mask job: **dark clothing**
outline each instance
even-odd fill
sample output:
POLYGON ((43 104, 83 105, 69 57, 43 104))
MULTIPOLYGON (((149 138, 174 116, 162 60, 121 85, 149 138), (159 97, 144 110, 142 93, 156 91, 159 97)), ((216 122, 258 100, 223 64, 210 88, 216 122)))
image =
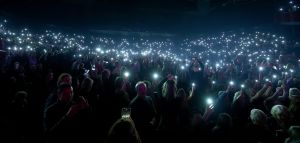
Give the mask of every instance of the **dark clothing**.
POLYGON ((246 134, 247 139, 246 142, 251 143, 259 143, 257 142, 266 143, 273 143, 274 141, 274 137, 272 136, 272 132, 265 127, 252 124, 248 124, 250 125, 247 125, 246 130, 245 128, 246 134))
POLYGON ((131 111, 131 116, 133 120, 140 135, 140 136, 143 140, 143 142, 149 143, 153 142, 153 127, 151 123, 150 123, 153 119, 155 116, 155 110, 153 102, 151 97, 147 96, 141 97, 137 96, 131 101, 130 105, 131 111))
POLYGON ((135 123, 137 127, 143 126, 145 125, 149 125, 152 120, 153 119, 155 115, 155 111, 153 102, 151 97, 147 96, 141 97, 137 96, 131 101, 130 105, 131 111, 131 116, 135 123))
POLYGON ((88 111, 87 110, 83 110, 76 114, 75 117, 71 119, 67 119, 66 116, 65 116, 72 104, 65 104, 58 102, 57 102, 52 105, 51 105, 45 110, 44 117, 44 122, 47 136, 47 140, 49 143, 54 142, 77 142, 86 141, 91 138, 88 138, 88 134, 90 129, 89 123, 90 123, 88 119, 89 119, 88 111))
POLYGON ((228 129, 225 129, 216 127, 212 129, 211 134, 211 141, 209 142, 216 143, 221 143, 219 142, 229 143, 234 141, 233 138, 233 134, 232 130, 228 129))

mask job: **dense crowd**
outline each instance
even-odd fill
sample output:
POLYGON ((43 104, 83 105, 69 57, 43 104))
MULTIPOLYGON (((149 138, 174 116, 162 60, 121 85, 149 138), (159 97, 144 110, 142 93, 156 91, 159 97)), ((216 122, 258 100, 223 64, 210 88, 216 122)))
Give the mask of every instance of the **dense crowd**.
POLYGON ((222 33, 216 36, 205 36, 177 41, 170 39, 156 40, 145 37, 116 37, 86 36, 48 31, 39 33, 32 33, 26 28, 19 31, 13 31, 5 21, 0 26, 0 60, 1 72, 0 77, 1 105, 1 129, 2 139, 12 142, 115 142, 134 142, 138 143, 167 142, 233 142, 266 143, 299 142, 300 136, 300 81, 299 77, 300 63, 296 54, 288 50, 299 43, 294 43, 283 37, 274 34, 261 32, 245 33, 222 33))

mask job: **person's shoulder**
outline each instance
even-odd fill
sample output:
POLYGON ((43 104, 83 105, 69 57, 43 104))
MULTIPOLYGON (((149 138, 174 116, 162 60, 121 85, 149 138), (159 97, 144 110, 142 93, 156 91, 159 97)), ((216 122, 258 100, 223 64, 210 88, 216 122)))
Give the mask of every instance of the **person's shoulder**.
POLYGON ((56 102, 48 106, 45 110, 45 112, 48 112, 53 110, 57 108, 58 103, 56 102))

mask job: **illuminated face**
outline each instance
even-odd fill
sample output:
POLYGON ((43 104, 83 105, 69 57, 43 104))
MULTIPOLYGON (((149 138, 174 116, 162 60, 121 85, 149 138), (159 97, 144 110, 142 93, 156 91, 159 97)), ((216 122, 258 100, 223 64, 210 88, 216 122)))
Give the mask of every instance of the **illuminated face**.
POLYGON ((61 81, 61 83, 65 83, 72 84, 72 77, 68 76, 65 76, 61 81))
POLYGON ((146 95, 147 93, 147 89, 146 84, 141 84, 139 85, 137 90, 139 95, 146 95))
POLYGON ((66 103, 71 102, 73 98, 73 88, 71 87, 67 88, 66 88, 60 93, 59 93, 58 97, 59 101, 66 103))

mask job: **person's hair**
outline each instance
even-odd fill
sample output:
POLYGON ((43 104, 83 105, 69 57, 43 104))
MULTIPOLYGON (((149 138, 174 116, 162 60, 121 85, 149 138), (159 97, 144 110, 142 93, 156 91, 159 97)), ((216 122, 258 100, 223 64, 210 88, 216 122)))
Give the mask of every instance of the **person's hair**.
POLYGON ((91 78, 88 77, 84 79, 81 84, 81 90, 83 91, 87 91, 91 90, 92 87, 94 82, 91 78))
POLYGON ((227 129, 232 127, 232 118, 229 114, 225 113, 220 113, 222 114, 219 114, 216 124, 217 127, 223 128, 227 128, 227 129))
POLYGON ((168 99, 169 98, 176 98, 176 90, 177 92, 176 82, 173 80, 169 80, 167 81, 163 84, 162 95, 163 97, 168 99))
POLYGON ((252 109, 250 113, 250 118, 253 124, 258 125, 264 125, 266 123, 267 117, 265 113, 261 110, 257 109, 252 109))
POLYGON ((139 87, 143 85, 147 88, 146 82, 145 84, 143 81, 139 81, 135 86, 136 91, 139 95, 140 90, 139 92, 139 87))
POLYGON ((117 143, 121 142, 128 143, 132 143, 129 141, 132 141, 134 143, 142 143, 138 132, 132 119, 130 118, 122 118, 118 120, 111 126, 111 127, 108 133, 108 136, 106 140, 106 143, 117 143))
POLYGON ((69 74, 67 73, 63 73, 59 75, 61 76, 58 77, 57 83, 57 86, 61 86, 59 85, 64 83, 61 83, 64 78, 68 76, 71 77, 73 77, 69 74))
POLYGON ((20 91, 16 92, 16 93, 14 97, 14 99, 22 99, 27 98, 28 95, 26 91, 20 91))
POLYGON ((71 85, 67 83, 64 83, 60 85, 59 86, 57 90, 57 93, 61 93, 62 92, 66 89, 68 88, 72 88, 72 85, 71 85))
POLYGON ((271 114, 276 120, 281 121, 285 121, 288 117, 289 119, 290 114, 289 116, 289 112, 287 108, 288 107, 286 107, 282 105, 274 105, 271 110, 271 114))
POLYGON ((115 89, 121 89, 123 85, 124 81, 125 80, 121 77, 117 77, 114 82, 115 89))
POLYGON ((177 93, 177 97, 183 100, 184 99, 186 98, 186 93, 184 89, 183 88, 179 88, 181 89, 178 89, 177 93))

